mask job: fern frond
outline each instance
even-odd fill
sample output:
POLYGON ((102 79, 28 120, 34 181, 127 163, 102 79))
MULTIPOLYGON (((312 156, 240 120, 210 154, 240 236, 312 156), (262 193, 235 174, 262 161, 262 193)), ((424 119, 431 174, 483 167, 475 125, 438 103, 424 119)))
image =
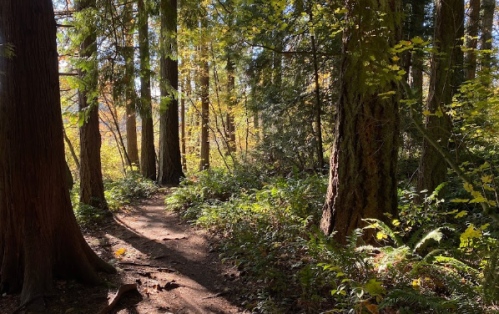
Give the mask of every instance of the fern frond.
POLYGON ((443 298, 435 296, 430 296, 421 294, 417 291, 408 289, 394 289, 387 294, 378 309, 382 309, 392 307, 411 306, 415 311, 419 310, 419 313, 440 313, 455 313, 455 309, 458 307, 456 301, 452 300, 447 300, 443 298))
POLYGON ((377 219, 367 218, 366 218, 362 220, 371 224, 366 227, 364 227, 364 229, 369 228, 373 228, 378 229, 382 231, 387 235, 395 242, 398 247, 404 245, 404 244, 401 238, 395 234, 395 232, 386 224, 382 221, 377 219))
POLYGON ((443 237, 443 233, 439 230, 443 229, 441 227, 431 231, 422 238, 414 247, 413 252, 416 253, 416 252, 419 248, 423 248, 427 246, 430 240, 434 240, 439 243, 442 239, 443 237))
POLYGON ((457 270, 461 272, 470 273, 475 275, 479 275, 480 272, 472 267, 452 257, 449 257, 440 255, 435 257, 435 262, 438 263, 442 263, 451 266, 457 270))

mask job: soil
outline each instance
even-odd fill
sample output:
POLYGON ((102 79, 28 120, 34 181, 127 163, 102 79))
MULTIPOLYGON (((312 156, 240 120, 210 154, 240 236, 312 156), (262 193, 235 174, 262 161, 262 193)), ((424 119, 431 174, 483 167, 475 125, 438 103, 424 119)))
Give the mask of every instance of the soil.
MULTIPOLYGON (((128 284, 136 284, 138 288, 122 295, 118 302, 109 313, 130 314, 138 313, 142 314, 171 313, 179 314, 202 313, 249 313, 237 305, 244 301, 239 292, 244 290, 237 269, 221 262, 215 249, 215 241, 206 231, 195 228, 180 219, 176 213, 165 211, 164 202, 164 194, 157 194, 149 199, 141 201, 133 206, 126 207, 104 222, 83 231, 88 243, 102 258, 115 266, 119 272, 115 275, 102 275, 107 285, 92 287, 88 287, 72 281, 57 281, 54 296, 46 299, 47 313, 98 314, 111 302, 119 288, 128 284)), ((12 314, 19 304, 19 296, 0 295, 0 314, 12 314)))

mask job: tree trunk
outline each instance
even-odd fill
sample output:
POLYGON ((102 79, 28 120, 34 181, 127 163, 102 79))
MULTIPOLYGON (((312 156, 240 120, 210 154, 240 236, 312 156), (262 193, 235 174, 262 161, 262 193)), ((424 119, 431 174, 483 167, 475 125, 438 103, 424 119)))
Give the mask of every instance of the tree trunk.
MULTIPOLYGON (((424 59, 424 52, 421 50, 417 50, 412 54, 411 59, 412 59, 411 66, 411 79, 412 77, 411 87, 415 92, 416 99, 419 105, 423 103, 423 81, 424 59)), ((411 36, 423 36, 423 31, 425 19, 424 20, 425 10, 425 5, 424 1, 418 0, 412 0, 411 29, 411 36)))
POLYGON ((181 101, 181 148, 182 162, 183 170, 185 171, 187 170, 186 155, 186 108, 185 103, 186 105, 186 99, 190 97, 191 92, 190 71, 188 71, 187 76, 182 87, 183 93, 181 101))
POLYGON ((228 82, 227 89, 228 93, 227 112, 226 121, 227 119, 226 132, 226 136, 228 144, 227 151, 230 154, 236 152, 236 136, 235 121, 233 111, 236 102, 234 92, 235 94, 235 65, 233 61, 228 56, 227 65, 228 82))
POLYGON ((138 151, 137 138, 136 107, 136 103, 137 97, 135 89, 135 77, 134 48, 133 35, 132 31, 134 22, 133 23, 134 18, 132 14, 133 8, 133 3, 129 3, 125 5, 124 11, 125 26, 126 24, 125 33, 125 44, 126 46, 124 51, 125 65, 125 81, 126 87, 125 91, 126 97, 126 123, 127 153, 131 163, 135 168, 140 166, 138 151))
MULTIPOLYGON (((311 38, 313 57, 314 74, 315 92, 315 106, 314 110, 315 124, 315 131, 316 147, 318 164, 317 165, 319 169, 325 168, 324 167, 323 142, 322 139, 322 127, 321 116, 322 108, 319 78, 317 51, 316 43, 314 34, 312 34, 311 38)), ((309 15, 311 20, 313 20, 313 16, 311 11, 309 15)))
POLYGON ((21 302, 38 310, 43 308, 43 297, 49 294, 53 287, 53 278, 75 278, 84 282, 95 283, 99 281, 95 270, 115 271, 112 267, 99 259, 86 243, 80 231, 73 213, 65 173, 63 129, 59 94, 58 61, 56 42, 56 28, 51 0, 5 0, 0 2, 0 37, 4 43, 11 43, 15 48, 15 56, 7 57, 0 52, 0 156, 0 292, 14 293, 22 289, 21 302))
MULTIPOLYGON (((401 28, 399 0, 390 0, 377 5, 370 0, 346 0, 346 19, 351 22, 343 34, 340 98, 338 104, 336 124, 336 134, 330 163, 331 167, 328 191, 322 217, 321 228, 326 235, 336 232, 334 236, 338 242, 345 243, 347 238, 355 229, 365 225, 363 218, 374 218, 386 221, 385 213, 395 217, 397 213, 397 181, 396 170, 398 150, 399 126, 398 100, 399 96, 397 84, 384 73, 382 64, 393 64, 390 48, 401 39, 397 31, 401 28), (374 52, 377 60, 373 62, 369 58, 374 52), (380 19, 380 14, 384 14, 389 18, 380 19), (376 78, 377 84, 369 84, 376 78), (394 92, 385 96, 379 94, 394 92)), ((373 230, 364 235, 367 241, 373 242, 373 230)))
POLYGON ((159 161, 159 169, 158 180, 160 184, 177 186, 184 175, 182 171, 179 137, 178 106, 178 64, 176 59, 177 55, 177 0, 161 0, 161 7, 161 40, 161 81, 160 85, 161 95, 160 122, 160 138, 159 161))
MULTIPOLYGON (((96 98, 88 99, 88 95, 94 93, 97 89, 98 80, 97 69, 97 61, 92 59, 97 54, 96 33, 95 26, 91 24, 89 32, 83 41, 80 46, 80 57, 90 64, 91 70, 79 70, 79 74, 83 83, 79 85, 79 107, 80 113, 84 115, 84 121, 80 128, 80 202, 102 209, 107 209, 107 204, 105 199, 101 167, 101 158, 100 154, 101 142, 101 137, 99 129, 99 106, 96 98)), ((94 9, 96 5, 95 0, 81 0, 76 3, 77 10, 82 11, 86 9, 94 9)))
POLYGON ((156 158, 154 142, 154 130, 151 101, 151 82, 150 59, 148 27, 148 17, 147 0, 139 0, 138 4, 139 16, 139 39, 140 61, 141 98, 141 114, 142 126, 141 149, 141 165, 140 169, 142 176, 156 181, 156 158))
MULTIPOLYGON (((487 72, 491 70, 490 69, 493 57, 492 56, 492 40, 493 24, 495 8, 495 0, 482 0, 482 23, 481 32, 482 34, 480 39, 481 49, 483 51, 490 51, 484 54, 481 64, 483 70, 487 72)), ((488 86, 492 82, 486 82, 488 86)))
MULTIPOLYGON (((200 77, 201 93, 201 115, 202 113, 201 122, 201 153, 200 170, 204 170, 210 168, 210 147, 208 127, 209 121, 209 86, 210 82, 209 77, 208 48, 208 42, 203 42, 201 48, 201 63, 202 63, 200 71, 201 79, 200 77)), ((207 32, 207 16, 202 21, 202 32, 207 32)))
POLYGON ((477 62, 476 53, 478 40, 478 36, 480 17, 480 0, 470 0, 469 7, 469 15, 467 27, 466 42, 466 48, 467 48, 465 64, 466 76, 466 80, 474 80, 476 73, 477 62))
MULTIPOLYGON (((462 69, 463 54, 461 49, 464 32, 464 0, 440 0, 436 2, 435 9, 436 14, 435 21, 434 46, 435 51, 432 57, 429 93, 426 109, 430 114, 426 116, 425 121, 427 132, 443 147, 447 147, 451 136, 452 124, 451 120, 447 113, 447 106, 452 103, 452 96, 463 80, 462 69)), ((419 167, 417 192, 427 190, 430 194, 442 183, 446 181, 447 165, 445 161, 425 138, 419 167)))

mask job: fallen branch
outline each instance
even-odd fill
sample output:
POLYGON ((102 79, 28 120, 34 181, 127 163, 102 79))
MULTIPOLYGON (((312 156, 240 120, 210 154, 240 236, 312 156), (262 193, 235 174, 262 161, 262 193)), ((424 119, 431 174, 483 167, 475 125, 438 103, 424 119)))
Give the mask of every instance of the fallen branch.
POLYGON ((138 292, 137 285, 138 284, 126 284, 121 286, 110 303, 110 304, 100 311, 99 314, 106 314, 110 312, 116 305, 122 296, 126 293, 130 291, 134 291, 134 290, 138 292))

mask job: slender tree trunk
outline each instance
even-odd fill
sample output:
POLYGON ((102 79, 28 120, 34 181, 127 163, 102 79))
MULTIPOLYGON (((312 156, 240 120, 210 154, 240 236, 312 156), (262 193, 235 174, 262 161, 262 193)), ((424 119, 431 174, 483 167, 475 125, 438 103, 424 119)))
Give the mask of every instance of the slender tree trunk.
POLYGON ((182 169, 179 138, 178 105, 178 63, 176 59, 177 55, 177 0, 161 0, 161 7, 161 82, 160 86, 161 94, 160 123, 159 169, 158 180, 162 185, 171 185, 175 186, 179 184, 180 178, 184 176, 182 169))
MULTIPOLYGON (((494 15, 496 5, 495 0, 482 0, 482 22, 480 43, 480 47, 482 51, 487 51, 484 55, 482 59, 481 66, 484 72, 489 72, 492 64, 493 57, 491 52, 493 47, 492 38, 494 15)), ((490 79, 484 84, 490 85, 491 81, 490 79)), ((483 76, 488 78, 488 75, 483 76)))
POLYGON ((236 101, 234 100, 236 99, 234 94, 235 92, 235 65, 233 61, 229 57, 227 61, 227 65, 228 83, 227 87, 228 93, 228 104, 226 120, 227 120, 226 131, 226 137, 228 142, 228 146, 227 150, 229 154, 236 152, 236 137, 235 120, 233 112, 236 101))
POLYGON ((139 39, 140 61, 141 98, 141 115, 142 125, 141 148, 141 165, 140 169, 142 176, 156 181, 156 158, 154 142, 154 130, 151 100, 151 82, 150 59, 148 27, 148 7, 147 9, 148 0, 139 0, 138 4, 139 16, 139 39))
POLYGON ((74 147, 71 142, 65 131, 64 127, 63 129, 63 133, 64 139, 70 151, 72 157, 74 161, 78 172, 80 172, 80 162, 76 153, 74 147))
POLYGON ((125 5, 124 11, 125 26, 126 24, 125 35, 125 45, 126 45, 124 53, 125 63, 125 78, 126 88, 125 92, 126 96, 126 115, 127 153, 131 163, 135 168, 140 166, 137 141, 136 105, 137 97, 135 87, 135 78, 134 47, 133 35, 132 31, 134 22, 133 21, 134 19, 132 14, 133 8, 133 2, 132 2, 125 5))
MULTIPOLYGON (((210 82, 209 73, 208 50, 208 43, 206 41, 202 43, 201 50, 201 63, 202 63, 200 71, 201 79, 200 77, 201 97, 201 115, 202 113, 201 122, 201 151, 200 158, 201 156, 200 166, 200 170, 204 170, 210 168, 210 147, 208 126, 209 122, 209 86, 210 82)), ((202 21, 202 32, 207 32, 207 16, 202 21)))
MULTIPOLYGON (((412 54, 411 59, 412 59, 411 66, 411 79, 412 77, 411 87, 415 92, 416 98, 419 104, 423 104, 423 81, 424 59, 424 52, 421 50, 417 50, 412 54)), ((423 34, 425 7, 424 1, 418 0, 412 0, 411 30, 411 36, 422 36, 423 34)))
MULTIPOLYGON (((369 0, 346 0, 346 19, 351 22, 343 34, 340 93, 335 128, 336 135, 330 162, 331 166, 328 191, 322 217, 321 228, 326 235, 336 232, 334 236, 338 242, 345 243, 347 238, 355 229, 365 225, 362 219, 367 218, 388 219, 384 214, 389 214, 394 218, 397 214, 397 177, 396 170, 398 151, 399 125, 398 100, 399 96, 397 84, 385 76, 383 70, 374 64, 393 64, 391 49, 401 38, 398 31, 401 27, 400 14, 400 0, 391 0, 377 4, 369 0), (359 75, 369 73, 381 82, 373 86, 369 82, 371 78, 367 75, 359 75), (377 59, 373 65, 369 58, 372 51, 376 51, 377 59), (379 95, 393 90, 396 94, 383 97, 379 95), (384 14, 388 18, 380 19, 380 14, 384 14)), ((373 242, 373 230, 364 235, 367 241, 373 242)))
MULTIPOLYGON (((315 94, 316 98, 314 111, 315 121, 315 132, 316 146, 318 165, 317 163, 319 169, 322 169, 324 166, 323 143, 322 138, 322 127, 321 116, 322 108, 319 78, 317 51, 315 36, 314 33, 311 38, 313 57, 314 72, 315 88, 315 94)), ((310 13, 310 20, 314 19, 312 13, 310 13)))
MULTIPOLYGON (((434 45, 435 52, 432 57, 429 94, 426 109, 431 114, 426 116, 425 123, 428 133, 443 147, 447 147, 451 136, 452 123, 450 118, 447 114, 447 106, 452 103, 452 96, 462 82, 463 78, 462 69, 463 56, 461 48, 464 31, 464 0, 437 0, 435 7, 436 15, 435 22, 434 45)), ((445 161, 429 142, 424 138, 422 153, 419 168, 417 190, 421 191, 425 190, 431 193, 442 183, 446 181, 447 165, 445 161)))
POLYGON ((0 50, 0 247, 0 293, 13 293, 21 291, 21 305, 28 305, 34 310, 43 310, 44 305, 43 298, 52 292, 54 278, 74 278, 91 284, 99 281, 95 271, 102 270, 113 272, 113 268, 101 260, 89 247, 82 236, 73 213, 66 179, 62 119, 60 106, 56 28, 51 0, 0 0, 0 37, 3 43, 11 43, 15 49, 15 56, 7 57, 0 50))
MULTIPOLYGON (((97 61, 91 59, 97 54, 96 31, 95 26, 91 24, 89 32, 83 41, 80 46, 80 57, 91 65, 90 70, 78 70, 83 83, 79 86, 79 107, 80 111, 84 116, 84 120, 80 130, 80 202, 102 209, 107 209, 107 204, 105 199, 101 167, 101 158, 100 154, 101 142, 101 137, 99 129, 99 106, 96 98, 89 99, 88 95, 96 91, 98 87, 97 61)), ((96 4, 95 0, 79 0, 76 5, 78 11, 95 8, 96 4)))
POLYGON ((467 48, 465 64, 466 76, 466 80, 473 80, 476 75, 477 62, 476 53, 478 41, 478 37, 480 17, 480 0, 470 0, 469 7, 469 15, 467 28, 466 41, 466 48, 467 48))
POLYGON ((186 99, 190 97, 191 91, 190 72, 188 71, 182 88, 183 92, 181 103, 181 148, 182 162, 183 170, 187 172, 186 153, 186 99))

